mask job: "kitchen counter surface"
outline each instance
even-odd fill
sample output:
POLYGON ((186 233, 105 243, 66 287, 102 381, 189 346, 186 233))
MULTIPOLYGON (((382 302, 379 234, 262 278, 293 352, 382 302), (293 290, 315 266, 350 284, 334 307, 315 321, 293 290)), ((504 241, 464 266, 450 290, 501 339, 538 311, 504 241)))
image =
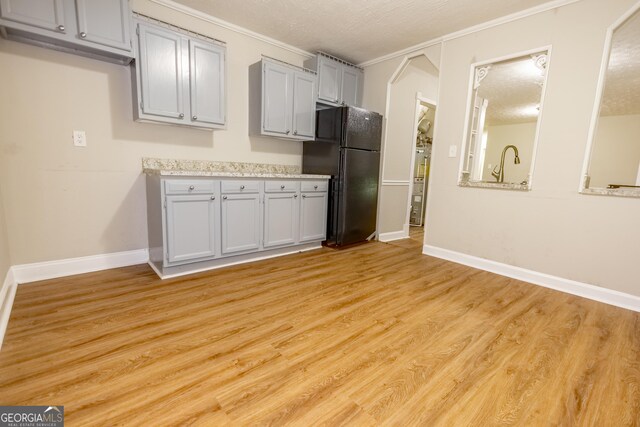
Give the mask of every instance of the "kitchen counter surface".
POLYGON ((276 178, 299 179, 330 179, 331 175, 302 174, 300 166, 288 165, 265 164, 234 162, 220 162, 210 161, 143 158, 142 161, 143 172, 148 175, 195 177, 228 177, 251 178, 276 178))

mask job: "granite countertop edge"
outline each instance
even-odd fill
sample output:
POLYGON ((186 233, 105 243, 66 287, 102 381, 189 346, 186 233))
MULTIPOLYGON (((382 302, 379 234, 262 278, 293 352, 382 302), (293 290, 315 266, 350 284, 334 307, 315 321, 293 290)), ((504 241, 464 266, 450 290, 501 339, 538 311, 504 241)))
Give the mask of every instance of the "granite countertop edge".
POLYGON ((305 174, 275 173, 241 172, 209 171, 176 170, 150 169, 143 169, 143 173, 150 175, 186 177, 225 177, 248 178, 271 178, 294 179, 330 179, 331 175, 305 174))

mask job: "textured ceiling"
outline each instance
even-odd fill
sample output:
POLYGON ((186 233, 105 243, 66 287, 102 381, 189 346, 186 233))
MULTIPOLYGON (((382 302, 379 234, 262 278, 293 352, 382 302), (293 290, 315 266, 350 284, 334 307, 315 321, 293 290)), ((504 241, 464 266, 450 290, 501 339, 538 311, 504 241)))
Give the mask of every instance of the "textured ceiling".
POLYGON ((640 12, 636 12, 632 17, 614 31, 612 40, 611 53, 607 71, 601 109, 601 115, 617 115, 640 114, 640 12))
POLYGON ((544 73, 534 65, 534 61, 530 55, 516 59, 492 64, 487 75, 481 82, 477 95, 488 100, 488 105, 485 122, 489 125, 499 125, 532 122, 536 121, 539 114, 538 107, 541 101, 542 87, 544 80, 544 73))
POLYGON ((478 24, 548 2, 548 0, 335 0, 312 1, 306 0, 243 0, 239 1, 219 0, 177 0, 177 2, 213 16, 311 52, 321 50, 355 63, 359 63, 478 24))

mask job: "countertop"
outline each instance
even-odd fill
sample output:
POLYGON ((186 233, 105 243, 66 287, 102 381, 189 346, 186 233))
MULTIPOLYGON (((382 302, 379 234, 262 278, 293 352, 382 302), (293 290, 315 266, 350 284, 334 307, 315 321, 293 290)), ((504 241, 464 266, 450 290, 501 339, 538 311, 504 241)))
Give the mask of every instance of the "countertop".
POLYGON ((226 177, 249 178, 274 178, 297 179, 330 179, 331 175, 302 174, 299 166, 288 165, 266 164, 234 162, 223 162, 191 160, 143 158, 142 163, 143 173, 150 175, 191 177, 226 177))

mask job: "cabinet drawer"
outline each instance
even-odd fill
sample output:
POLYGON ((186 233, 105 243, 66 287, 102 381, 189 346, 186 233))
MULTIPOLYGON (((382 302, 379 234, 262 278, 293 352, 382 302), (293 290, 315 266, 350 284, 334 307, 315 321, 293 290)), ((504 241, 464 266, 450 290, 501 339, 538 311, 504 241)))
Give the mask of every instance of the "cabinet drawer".
POLYGON ((167 195, 172 194, 209 194, 214 193, 216 182, 211 180, 167 180, 165 183, 165 192, 167 195))
POLYGON ((259 192, 259 181, 222 181, 222 193, 255 193, 259 192))
POLYGON ((265 181, 265 192, 269 193, 290 192, 296 192, 298 188, 298 181, 265 181))
POLYGON ((304 192, 326 192, 328 189, 328 181, 303 181, 301 184, 301 191, 304 192))

